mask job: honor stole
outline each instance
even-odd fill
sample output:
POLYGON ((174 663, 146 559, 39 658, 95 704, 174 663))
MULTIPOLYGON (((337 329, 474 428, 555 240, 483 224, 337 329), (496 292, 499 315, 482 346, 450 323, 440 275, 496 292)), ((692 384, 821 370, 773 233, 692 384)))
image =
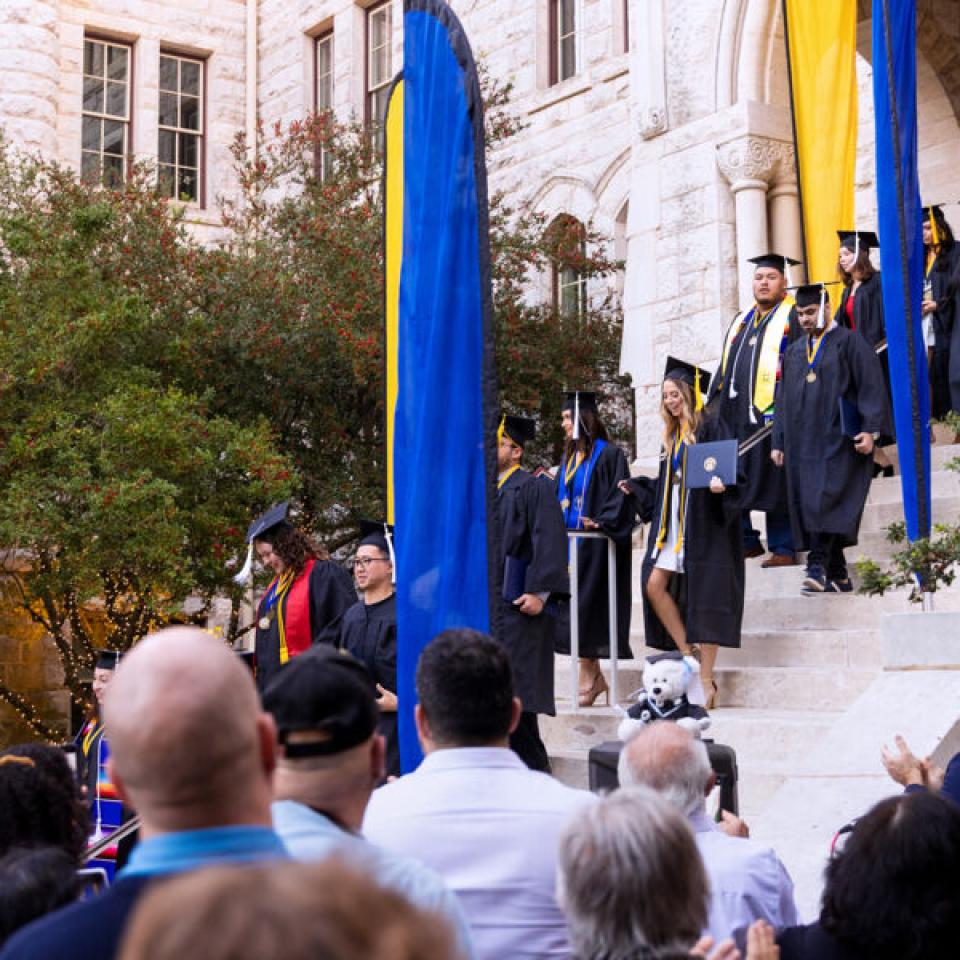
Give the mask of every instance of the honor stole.
MULTIPOLYGON (((753 401, 754 407, 762 413, 767 413, 773 405, 783 339, 789 332, 789 316, 795 302, 789 295, 776 307, 766 320, 760 333, 762 341, 755 369, 753 401)), ((724 343, 721 368, 722 375, 725 381, 730 350, 737 337, 741 332, 746 336, 757 311, 756 303, 746 315, 740 314, 731 325, 724 343)))
POLYGON ((277 600, 276 604, 279 641, 279 658, 281 665, 287 663, 290 658, 304 652, 312 645, 313 639, 310 611, 310 576, 315 563, 315 558, 309 558, 300 574, 277 600))

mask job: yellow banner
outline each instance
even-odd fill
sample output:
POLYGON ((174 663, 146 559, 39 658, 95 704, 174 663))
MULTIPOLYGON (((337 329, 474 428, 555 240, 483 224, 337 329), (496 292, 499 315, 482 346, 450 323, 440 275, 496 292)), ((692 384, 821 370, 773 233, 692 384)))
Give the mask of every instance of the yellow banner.
POLYGON ((386 397, 385 410, 386 452, 386 519, 389 524, 394 524, 394 428, 398 389, 398 344, 399 296, 403 235, 403 112, 403 80, 398 80, 393 87, 388 103, 385 120, 385 370, 386 397))
POLYGON ((806 270, 809 283, 833 280, 837 277, 838 230, 854 229, 854 191, 858 114, 856 74, 857 0, 785 0, 793 105, 804 222, 806 270))

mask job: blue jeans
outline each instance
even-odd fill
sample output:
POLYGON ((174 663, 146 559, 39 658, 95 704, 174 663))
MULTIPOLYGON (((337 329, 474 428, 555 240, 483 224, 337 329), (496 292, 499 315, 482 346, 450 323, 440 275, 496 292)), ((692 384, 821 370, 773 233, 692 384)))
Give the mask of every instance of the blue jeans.
MULTIPOLYGON (((795 554, 789 516, 787 512, 774 511, 766 513, 766 522, 768 549, 772 553, 794 558, 795 554)), ((760 545, 760 533, 752 527, 749 511, 743 511, 742 519, 743 544, 745 549, 760 545)))

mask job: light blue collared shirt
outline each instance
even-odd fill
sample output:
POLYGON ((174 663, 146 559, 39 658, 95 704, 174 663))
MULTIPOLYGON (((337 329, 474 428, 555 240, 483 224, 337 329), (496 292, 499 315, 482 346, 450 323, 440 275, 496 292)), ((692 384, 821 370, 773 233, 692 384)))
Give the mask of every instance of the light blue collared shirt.
POLYGON ((272 803, 274 827, 292 857, 301 861, 318 861, 337 855, 358 866, 366 868, 380 885, 401 895, 415 905, 443 916, 449 921, 457 937, 464 960, 474 960, 475 955, 468 925, 456 898, 437 873, 415 858, 399 856, 377 847, 360 836, 346 831, 320 812, 294 800, 282 800, 272 803))
POLYGON ((210 865, 229 863, 249 863, 273 859, 288 859, 289 855, 277 834, 267 827, 251 826, 227 826, 163 834, 143 840, 134 847, 127 865, 120 871, 119 877, 148 876, 186 871, 210 865))
POLYGON ((792 881, 785 867, 772 849, 747 838, 730 837, 702 812, 689 817, 710 884, 711 894, 708 927, 703 932, 714 938, 715 943, 732 936, 741 952, 745 954, 747 929, 756 919, 764 919, 778 930, 800 923, 794 897, 792 881))
POLYGON ((419 858, 439 874, 457 897, 469 923, 477 957, 481 960, 546 960, 571 956, 566 921, 556 899, 556 855, 559 836, 571 817, 598 798, 588 792, 567 787, 546 774, 529 770, 511 749, 478 747, 436 750, 427 756, 416 771, 373 792, 362 827, 368 840, 393 852, 419 858))

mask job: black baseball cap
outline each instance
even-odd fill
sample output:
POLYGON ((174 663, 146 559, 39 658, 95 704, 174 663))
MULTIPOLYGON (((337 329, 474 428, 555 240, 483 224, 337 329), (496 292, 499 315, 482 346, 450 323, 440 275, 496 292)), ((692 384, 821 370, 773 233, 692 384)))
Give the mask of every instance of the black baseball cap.
POLYGON ((336 754, 357 746, 371 737, 376 730, 379 712, 372 678, 364 665, 347 652, 328 645, 318 645, 287 662, 270 682, 263 694, 263 708, 273 716, 278 728, 278 739, 288 758, 296 758, 336 754), (289 733, 308 732, 324 735, 309 742, 287 743, 289 733))

